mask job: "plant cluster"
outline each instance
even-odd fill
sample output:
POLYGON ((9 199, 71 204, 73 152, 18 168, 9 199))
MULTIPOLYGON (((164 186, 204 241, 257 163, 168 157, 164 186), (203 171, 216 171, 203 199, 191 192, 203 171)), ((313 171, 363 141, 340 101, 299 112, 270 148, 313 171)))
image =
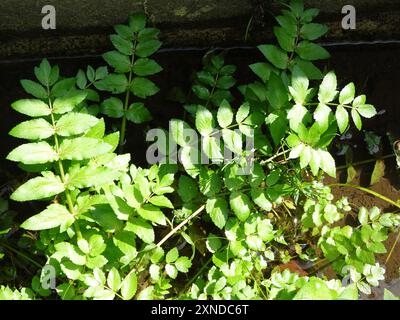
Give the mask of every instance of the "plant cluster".
MULTIPOLYGON (((334 72, 321 72, 315 61, 327 59, 330 53, 314 42, 328 31, 326 26, 313 22, 319 11, 305 8, 302 1, 294 0, 276 18, 279 25, 274 30, 278 44, 258 46, 265 60, 249 66, 258 79, 253 82, 236 86, 235 65, 226 65, 222 54, 208 54, 191 87, 194 97, 184 99, 184 106, 189 116, 184 119, 170 119, 170 140, 180 147, 180 163, 168 161, 144 169, 133 164, 130 154, 121 152, 127 138, 127 120, 137 124, 151 120, 151 112, 145 105, 145 99, 157 93, 158 87, 147 77, 162 71, 162 66, 148 57, 159 50, 158 29, 146 28, 146 18, 143 14, 134 15, 127 25, 117 25, 111 39, 116 50, 103 55, 113 72, 104 67, 80 70, 75 78, 62 78, 57 67, 44 60, 35 70, 36 80, 21 80, 22 87, 33 97, 13 102, 12 109, 30 118, 11 129, 11 136, 29 141, 11 151, 7 158, 35 176, 14 190, 10 199, 20 202, 42 201, 43 211, 32 216, 19 226, 34 236, 33 249, 40 265, 28 288, 0 286, 0 298, 11 299, 58 297, 66 299, 358 299, 360 291, 367 294, 384 279, 384 269, 376 262, 375 254, 385 253, 384 240, 400 225, 400 218, 392 213, 381 213, 378 208, 355 208, 344 198, 335 200, 329 187, 323 184, 323 175, 336 176, 335 161, 329 150, 333 139, 346 131, 352 123, 361 131, 363 118, 372 118, 376 113, 375 108, 366 102, 366 95, 357 95, 353 82, 340 88, 334 72), (316 270, 305 275, 283 267, 290 262, 313 265, 316 270), (327 279, 319 265, 331 265, 336 273, 336 279, 327 279), (110 129, 99 114, 122 120, 110 129), (186 139, 187 128, 197 132, 202 141, 186 139), (251 150, 244 146, 248 138, 255 142, 251 150), (52 271, 56 281, 56 287, 42 285, 51 282, 52 271), (234 90, 241 92, 240 102, 234 99, 234 90), (343 222, 346 217, 354 218, 352 226, 343 222), (227 151, 235 156, 226 162, 227 151), (252 170, 243 175, 250 162, 252 170), (205 157, 208 163, 196 161, 205 157)), ((4 260, 3 234, 8 233, 7 215, 1 214, 0 255, 4 260)))

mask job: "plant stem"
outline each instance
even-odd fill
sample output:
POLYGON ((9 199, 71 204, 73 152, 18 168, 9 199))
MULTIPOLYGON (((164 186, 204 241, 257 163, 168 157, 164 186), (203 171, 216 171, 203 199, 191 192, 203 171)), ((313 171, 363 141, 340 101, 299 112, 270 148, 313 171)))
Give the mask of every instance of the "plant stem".
POLYGON ((180 295, 184 294, 184 293, 190 286, 202 273, 208 266, 212 260, 212 257, 210 257, 195 275, 191 278, 180 292, 180 295))
POLYGON ((341 170, 346 169, 351 166, 356 167, 354 166, 359 166, 367 164, 372 163, 378 160, 382 160, 394 157, 396 155, 392 154, 389 154, 391 155, 386 155, 381 157, 378 159, 370 159, 354 163, 337 167, 337 170, 341 170))
POLYGON ((355 185, 349 184, 342 184, 338 183, 336 184, 332 184, 328 186, 331 187, 348 187, 360 190, 375 196, 376 197, 386 202, 391 204, 397 208, 400 208, 400 204, 374 191, 370 190, 370 189, 355 185))
POLYGON ((392 246, 390 251, 385 261, 385 264, 387 264, 391 258, 392 255, 396 246, 400 239, 400 229, 399 229, 396 239, 392 246))
POLYGON ((177 226, 168 233, 156 246, 159 247, 163 244, 170 238, 179 230, 191 220, 201 213, 205 208, 205 205, 202 205, 200 208, 187 218, 177 226))
MULTIPOLYGON (((131 69, 129 73, 128 86, 128 87, 125 98, 124 107, 124 115, 123 113, 121 128, 119 146, 119 152, 122 153, 124 144, 125 143, 125 139, 127 128, 127 120, 126 113, 128 109, 129 105, 130 93, 130 86, 132 81, 133 73, 132 67, 133 67, 134 62, 135 58, 135 54, 133 52, 131 60, 131 69)), ((136 41, 135 39, 134 46, 134 50, 136 47, 136 41)))
POLYGON ((265 160, 260 162, 260 166, 261 164, 262 166, 266 164, 271 162, 277 158, 290 152, 292 150, 290 149, 283 151, 265 160))
MULTIPOLYGON (((60 147, 57 134, 56 131, 56 125, 54 115, 52 109, 52 103, 50 97, 49 99, 49 104, 51 111, 51 117, 52 125, 54 129, 54 139, 56 150, 57 153, 60 154, 60 147)), ((66 187, 64 192, 66 197, 70 213, 74 216, 76 215, 71 195, 68 189, 66 187)), ((65 172, 62 161, 63 160, 59 159, 58 162, 61 180, 64 185, 66 185, 67 180, 66 182, 65 172)), ((74 224, 75 229, 79 240, 82 236, 79 226, 76 224, 74 224)))
POLYGON ((36 266, 36 267, 41 268, 43 266, 36 261, 31 258, 22 252, 2 242, 0 242, 0 246, 1 246, 13 252, 27 260, 36 266))

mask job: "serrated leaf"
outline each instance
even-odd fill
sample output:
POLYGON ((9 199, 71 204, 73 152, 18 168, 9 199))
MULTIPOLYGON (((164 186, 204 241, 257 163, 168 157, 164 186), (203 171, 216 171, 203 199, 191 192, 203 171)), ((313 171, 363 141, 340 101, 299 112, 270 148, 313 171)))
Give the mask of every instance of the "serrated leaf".
POLYGON ((352 119, 357 129, 360 130, 362 129, 362 123, 360 115, 357 111, 358 110, 352 109, 351 112, 352 119))
POLYGON ((141 58, 136 61, 133 66, 133 71, 136 75, 141 76, 147 76, 152 75, 158 73, 164 69, 155 61, 151 59, 143 58, 141 58))
POLYGON ((112 149, 111 145, 102 141, 98 139, 81 137, 73 139, 67 139, 62 142, 60 146, 60 158, 67 160, 83 160, 92 158, 108 152, 112 149))
POLYGON ((329 117, 332 111, 327 105, 323 104, 319 104, 317 108, 314 113, 314 118, 318 124, 320 129, 320 132, 324 132, 328 129, 329 125, 329 117))
POLYGON ((228 206, 227 201, 223 198, 217 197, 219 198, 211 198, 207 200, 206 206, 206 210, 214 224, 220 229, 222 230, 226 224, 228 217, 228 206))
POLYGON ((139 77, 135 77, 137 78, 134 78, 130 87, 131 92, 136 96, 141 98, 145 98, 156 94, 159 90, 159 89, 152 81, 145 78, 139 77))
POLYGON ((127 89, 128 84, 128 80, 125 74, 117 74, 111 73, 113 74, 108 74, 103 80, 99 81, 94 84, 97 89, 102 90, 108 91, 114 94, 120 94, 126 91, 127 89))
POLYGON ((51 92, 51 96, 57 98, 65 96, 76 91, 75 86, 76 82, 76 78, 74 77, 70 77, 72 78, 66 78, 59 81, 52 87, 51 92))
POLYGON ((308 166, 311 160, 312 156, 312 151, 311 147, 307 146, 305 146, 301 152, 300 155, 300 167, 303 169, 308 166))
POLYGON ((239 192, 235 192, 230 195, 230 204, 231 208, 239 220, 243 222, 247 220, 247 219, 250 215, 251 211, 251 202, 249 198, 246 194, 239 192))
POLYGON ((220 163, 223 161, 224 157, 222 151, 221 145, 220 144, 220 140, 215 137, 204 136, 202 139, 202 149, 205 154, 211 161, 216 163, 220 163))
POLYGON ((190 259, 188 257, 184 256, 183 257, 179 257, 175 263, 175 266, 179 272, 186 273, 187 273, 192 265, 192 263, 190 259))
POLYGON ((187 145, 187 140, 188 133, 193 132, 193 129, 185 122, 181 120, 177 119, 174 119, 170 120, 170 132, 173 139, 178 145, 183 146, 187 145))
POLYGON ((173 263, 177 260, 179 256, 179 252, 177 248, 175 247, 168 251, 168 253, 166 255, 166 263, 173 263))
POLYGON ((355 87, 354 83, 350 83, 342 89, 340 93, 339 99, 339 103, 342 104, 347 104, 345 105, 352 103, 355 97, 355 87))
POLYGON ((195 198, 199 193, 196 181, 191 178, 184 175, 183 175, 179 178, 178 189, 178 193, 184 202, 188 202, 195 198))
POLYGON ((48 94, 46 90, 43 86, 36 82, 29 80, 20 80, 21 84, 25 91, 35 97, 41 99, 46 99, 48 96, 48 94))
POLYGON ((71 111, 78 105, 86 99, 87 93, 86 91, 78 91, 76 90, 56 99, 55 100, 53 104, 53 112, 57 114, 63 114, 71 111))
POLYGON ((382 160, 377 160, 374 167, 373 174, 372 172, 371 178, 370 185, 373 185, 377 183, 384 177, 385 173, 385 167, 386 169, 385 162, 382 160))
POLYGON ((38 214, 30 218, 23 223, 21 227, 27 230, 33 230, 31 231, 50 229, 54 228, 69 222, 74 219, 74 218, 64 206, 57 204, 51 204, 45 210, 38 214))
POLYGON ((321 159, 321 169, 329 175, 334 178, 336 177, 336 168, 335 161, 331 154, 327 151, 319 150, 319 154, 321 159))
POLYGON ((328 51, 322 47, 316 44, 307 41, 303 41, 297 46, 296 51, 303 60, 313 61, 326 59, 330 57, 330 55, 328 51))
POLYGON ((37 164, 42 164, 59 160, 59 156, 53 148, 46 142, 39 142, 37 143, 32 143, 24 144, 19 146, 13 150, 8 154, 7 159, 8 160, 16 162, 21 162, 28 165, 37 164))
POLYGON ((57 121, 56 126, 56 133, 61 136, 65 136, 65 137, 69 136, 82 134, 95 125, 99 120, 99 119, 93 116, 86 114, 71 112, 64 115, 57 121))
POLYGON ((228 101, 224 100, 221 104, 218 110, 217 115, 217 120, 220 127, 225 128, 232 124, 234 114, 233 113, 232 109, 228 101))
POLYGON ((163 207, 173 209, 174 207, 171 201, 166 197, 161 195, 162 196, 154 196, 149 199, 149 202, 154 205, 158 207, 163 207))
POLYGON ((26 121, 21 123, 13 128, 9 133, 12 136, 17 138, 33 140, 40 140, 48 138, 54 134, 54 130, 51 124, 46 121, 47 120, 41 119, 33 119, 35 120, 26 121))
POLYGON ((52 69, 50 64, 47 59, 43 59, 41 62, 39 67, 35 67, 34 70, 35 75, 40 82, 43 86, 47 87, 53 84, 51 80, 55 80, 54 79, 50 79, 51 77, 52 69))
POLYGON ((111 183, 119 177, 119 173, 111 169, 103 167, 90 167, 86 166, 79 169, 72 173, 69 173, 68 183, 68 187, 82 188, 86 188, 96 186, 101 186, 106 185, 111 183))
POLYGON ((116 292, 118 291, 121 285, 121 279, 120 275, 118 271, 114 266, 110 271, 107 277, 107 284, 109 288, 116 292))
POLYGON ((242 152, 242 145, 243 143, 242 139, 242 135, 235 130, 223 129, 222 132, 223 141, 224 141, 226 147, 227 147, 236 154, 241 154, 242 152))
POLYGON ((267 63, 256 63, 249 66, 252 71, 265 83, 269 80, 271 72, 275 71, 274 70, 274 67, 267 63))
POLYGON ((208 136, 213 132, 214 128, 214 121, 212 113, 209 110, 202 106, 199 106, 197 109, 195 122, 196 124, 196 128, 202 136, 208 136))
POLYGON ((295 58, 295 62, 301 69, 306 75, 310 80, 321 80, 323 77, 323 75, 319 68, 316 67, 312 62, 303 60, 299 58, 295 58))
POLYGON ((11 107, 18 112, 27 115, 31 117, 38 117, 50 115, 51 111, 48 105, 45 103, 39 100, 31 99, 22 99, 12 103, 11 107))
POLYGON ((200 85, 194 85, 193 87, 192 85, 192 90, 198 98, 204 100, 208 100, 210 96, 211 95, 209 90, 205 87, 200 85))
POLYGON ((302 105, 306 100, 307 96, 309 92, 308 87, 309 89, 309 81, 305 74, 304 73, 300 68, 296 66, 293 70, 292 77, 292 83, 290 88, 289 86, 289 90, 294 99, 295 102, 302 105))
POLYGON ((177 278, 178 272, 175 266, 171 265, 172 264, 168 264, 165 266, 165 270, 167 274, 167 275, 173 279, 177 278))
POLYGON ((364 105, 357 106, 357 108, 356 109, 359 114, 365 118, 370 118, 374 117, 377 113, 375 107, 372 105, 366 104, 362 104, 364 105))
POLYGON ((266 194, 264 190, 260 188, 253 188, 251 192, 252 200, 253 198, 254 203, 262 209, 269 212, 272 210, 272 204, 270 200, 268 199, 266 194))
POLYGON ((128 120, 136 124, 139 124, 150 121, 152 118, 150 111, 146 108, 144 104, 136 102, 130 105, 126 113, 126 116, 128 120))
POLYGON ((274 33, 277 39, 279 44, 282 49, 288 52, 292 52, 294 51, 295 43, 295 37, 288 33, 284 28, 280 27, 274 27, 274 33))
POLYGON ((113 97, 112 97, 103 101, 101 105, 101 113, 113 118, 120 118, 123 116, 124 112, 123 107, 123 103, 120 99, 113 97))
POLYGON ((121 295, 124 299, 125 300, 130 300, 133 298, 136 293, 137 289, 137 277, 135 273, 131 272, 124 278, 124 279, 121 284, 121 295))
POLYGON ((311 151, 311 157, 310 162, 309 164, 313 175, 316 176, 317 176, 318 173, 321 165, 321 159, 319 154, 320 153, 313 149, 311 151))
POLYGON ((241 105, 236 114, 236 119, 237 123, 242 123, 249 115, 250 111, 250 107, 249 103, 245 103, 241 105))
POLYGON ((111 34, 110 39, 114 46, 117 50, 125 55, 129 55, 128 56, 132 55, 133 49, 133 45, 131 41, 125 39, 119 35, 112 35, 111 34))
POLYGON ((329 72, 324 78, 320 86, 318 96, 319 101, 324 104, 333 101, 337 94, 337 80, 336 76, 334 72, 329 72))
POLYGON ((260 45, 262 46, 258 46, 258 48, 269 61, 276 67, 280 69, 286 69, 287 65, 288 65, 289 59, 288 55, 283 51, 277 47, 273 45, 260 45))
POLYGON ((114 68, 117 73, 126 73, 130 71, 131 69, 131 62, 128 56, 124 55, 117 51, 111 51, 104 54, 103 53, 103 58, 108 64, 114 68))
POLYGON ((146 220, 153 222, 160 225, 166 225, 166 220, 165 216, 159 208, 151 204, 146 204, 141 207, 137 209, 138 214, 143 218, 146 220))
POLYGON ((300 30, 300 34, 303 38, 311 41, 315 40, 319 38, 328 32, 329 28, 325 25, 313 23, 309 23, 302 26, 300 30))
POLYGON ((44 177, 37 177, 32 179, 28 181, 22 185, 11 195, 11 199, 15 201, 27 201, 38 200, 48 198, 57 195, 65 190, 65 186, 58 177, 54 176, 48 176, 44 177))
POLYGON ((142 58, 148 57, 149 56, 153 54, 160 48, 162 44, 160 41, 156 40, 149 40, 147 41, 143 41, 138 44, 135 51, 136 55, 142 58))
POLYGON ((130 223, 132 231, 142 240, 146 243, 150 244, 154 242, 155 237, 153 227, 147 222, 144 219, 140 218, 131 218, 130 223))
POLYGON ((349 117, 348 113, 342 105, 339 105, 336 110, 335 115, 336 119, 339 129, 340 133, 342 133, 343 134, 346 130, 349 124, 349 117))

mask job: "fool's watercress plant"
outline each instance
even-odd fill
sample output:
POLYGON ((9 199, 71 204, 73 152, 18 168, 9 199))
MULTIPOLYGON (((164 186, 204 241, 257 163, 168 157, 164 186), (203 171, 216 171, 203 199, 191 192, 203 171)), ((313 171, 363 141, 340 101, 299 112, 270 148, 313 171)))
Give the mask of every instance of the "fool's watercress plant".
POLYGON ((104 60, 113 68, 114 72, 109 74, 102 80, 96 83, 95 86, 99 90, 111 92, 113 94, 124 95, 123 99, 113 96, 103 101, 100 109, 101 113, 113 118, 122 118, 121 126, 120 147, 125 143, 127 120, 136 124, 140 124, 151 120, 151 113, 146 107, 142 100, 148 97, 155 95, 159 90, 155 83, 147 78, 164 70, 156 61, 150 58, 161 46, 161 42, 158 39, 159 30, 155 28, 150 28, 146 27, 146 16, 142 14, 137 14, 131 17, 128 25, 118 25, 114 27, 117 34, 112 35, 110 38, 115 50, 103 54, 104 60), (131 94, 140 99, 132 102, 131 94))
POLYGON ((146 77, 161 71, 161 67, 148 57, 160 47, 157 29, 146 28, 144 15, 134 15, 127 26, 115 26, 117 34, 110 37, 116 50, 105 54, 104 58, 114 70, 112 74, 104 67, 79 72, 76 78, 60 79, 58 68, 44 60, 35 71, 38 82, 23 79, 22 86, 35 98, 19 100, 12 105, 15 110, 32 118, 17 125, 9 134, 29 141, 10 152, 8 159, 20 163, 22 168, 38 174, 18 188, 10 197, 16 201, 51 201, 47 208, 25 221, 21 228, 39 232, 36 247, 45 257, 47 265, 32 280, 32 290, 15 291, 7 287, 0 288, 0 297, 27 298, 46 297, 53 292, 40 289, 39 282, 45 280, 48 266, 55 271, 57 283, 55 291, 61 299, 187 299, 357 299, 359 290, 366 293, 382 279, 384 270, 376 263, 374 254, 386 252, 383 244, 389 231, 397 228, 400 222, 397 216, 377 209, 352 208, 346 198, 335 201, 330 189, 322 184, 322 174, 336 175, 335 161, 328 150, 332 140, 348 128, 351 120, 359 130, 362 126, 362 117, 371 118, 376 112, 363 95, 356 96, 354 83, 340 89, 334 72, 322 73, 313 62, 330 57, 327 51, 313 42, 327 32, 327 27, 311 22, 319 14, 317 9, 305 9, 301 1, 292 1, 277 19, 279 26, 273 29, 279 44, 258 46, 267 61, 249 65, 259 80, 238 87, 243 99, 239 103, 233 100, 235 66, 225 65, 223 55, 208 55, 204 61, 204 69, 197 73, 192 89, 196 97, 185 105, 192 117, 184 120, 172 119, 170 123, 170 140, 180 147, 180 164, 166 163, 140 169, 131 163, 129 154, 116 155, 114 150, 125 143, 126 121, 141 123, 150 119, 150 113, 141 101, 131 101, 131 94, 143 99, 157 92, 157 86, 146 77), (351 285, 310 274, 306 275, 288 270, 285 265, 292 263, 332 264, 339 279, 350 277, 351 285), (100 112, 110 117, 122 118, 121 133, 105 134, 105 121, 96 117, 99 110, 92 102, 100 103, 100 112), (358 218, 353 226, 336 226, 337 222, 358 211, 358 218), (102 101, 94 88, 114 94, 102 101), (189 129, 202 139, 187 139, 189 129))

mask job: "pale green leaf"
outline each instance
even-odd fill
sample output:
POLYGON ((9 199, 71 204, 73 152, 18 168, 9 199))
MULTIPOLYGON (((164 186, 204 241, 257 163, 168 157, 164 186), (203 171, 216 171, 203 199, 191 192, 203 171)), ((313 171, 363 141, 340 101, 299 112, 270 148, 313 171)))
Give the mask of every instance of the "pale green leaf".
POLYGON ((38 214, 30 218, 23 223, 21 227, 28 230, 42 230, 54 228, 59 226, 65 223, 67 223, 74 219, 74 218, 64 206, 57 204, 51 204, 45 210, 38 214))
POLYGON ((342 105, 339 105, 337 108, 335 113, 336 119, 340 132, 341 133, 343 134, 347 128, 349 124, 349 117, 348 113, 342 105))
POLYGON ((12 103, 11 107, 18 112, 27 115, 31 117, 38 117, 50 115, 51 111, 48 105, 40 100, 30 99, 22 99, 12 103))
POLYGON ((197 107, 196 118, 196 128, 202 136, 208 136, 213 132, 214 128, 214 121, 212 113, 209 110, 202 106, 197 107))
POLYGON ((61 181, 59 177, 49 175, 45 177, 37 177, 30 180, 25 183, 21 186, 11 195, 11 199, 15 201, 26 201, 37 200, 51 197, 56 195, 64 191, 65 189, 64 185, 61 181))
POLYGON ((85 132, 95 125, 96 125, 99 119, 95 117, 88 114, 84 114, 80 113, 71 112, 64 115, 57 121, 56 126, 56 133, 61 136, 68 136, 77 135, 81 134, 85 132))
POLYGON ((51 146, 46 142, 39 142, 37 143, 30 143, 21 145, 9 153, 7 157, 8 160, 17 162, 21 162, 28 165, 35 164, 45 164, 43 163, 53 162, 58 160, 59 156, 55 151, 52 146, 51 146))
POLYGON ((67 160, 83 160, 92 158, 108 152, 113 148, 110 144, 100 141, 102 140, 91 138, 82 137, 78 138, 65 140, 61 143, 60 148, 60 158, 67 160))
POLYGON ((48 138, 54 134, 54 130, 51 124, 46 121, 47 120, 41 119, 35 119, 23 122, 18 125, 12 129, 9 133, 12 136, 17 138, 33 140, 40 140, 48 138))
POLYGON ((225 128, 232 124, 233 118, 234 115, 231 107, 228 101, 224 100, 221 104, 218 110, 217 116, 218 124, 221 126, 219 127, 225 128))
POLYGON ((238 218, 240 220, 244 222, 250 216, 251 210, 251 202, 249 198, 246 194, 239 192, 235 192, 230 195, 230 205, 233 211, 238 218))
POLYGON ((354 83, 350 83, 342 89, 340 93, 339 99, 339 103, 342 104, 347 104, 345 105, 352 103, 355 97, 355 87, 354 83))
POLYGON ((134 296, 137 290, 137 277, 135 273, 131 272, 130 272, 124 279, 121 284, 121 294, 125 301, 126 300, 131 300, 134 296))

